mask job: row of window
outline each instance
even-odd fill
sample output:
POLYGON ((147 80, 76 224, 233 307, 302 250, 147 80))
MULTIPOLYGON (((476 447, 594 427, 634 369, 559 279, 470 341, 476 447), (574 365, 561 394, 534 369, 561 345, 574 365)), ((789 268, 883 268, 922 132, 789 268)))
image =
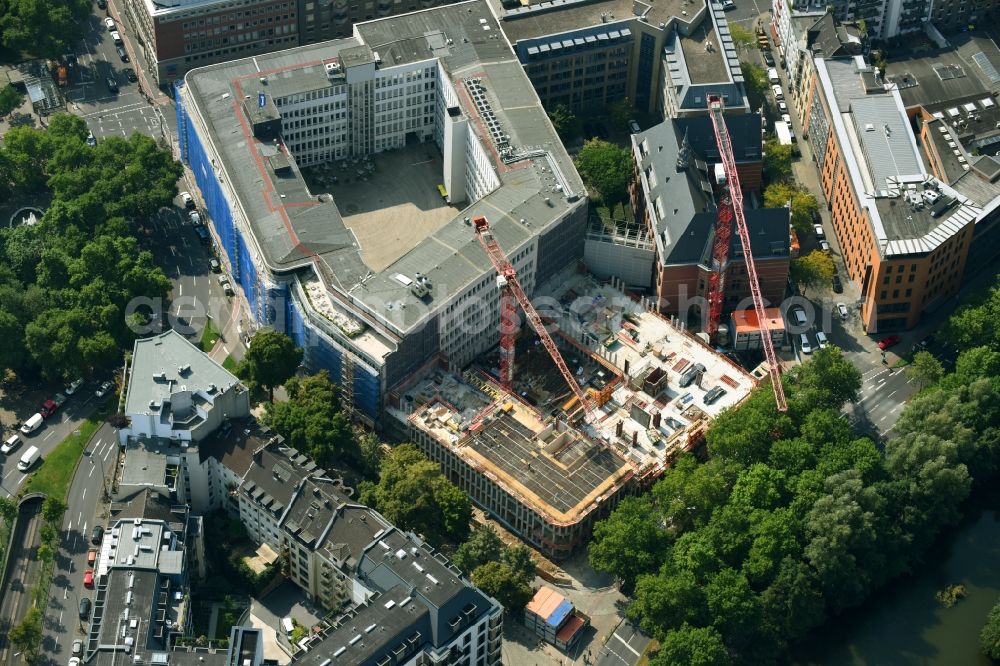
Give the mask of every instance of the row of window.
POLYGON ((223 37, 215 39, 209 39, 196 42, 185 42, 184 47, 185 53, 193 53, 208 48, 253 41, 276 35, 288 34, 294 32, 295 25, 285 25, 259 31, 254 31, 247 33, 241 33, 228 37, 223 37))
POLYGON ((184 57, 184 63, 194 63, 201 60, 209 60, 219 56, 227 56, 249 51, 257 52, 265 44, 269 46, 294 42, 296 37, 291 37, 287 37, 245 44, 222 49, 194 54, 184 57))

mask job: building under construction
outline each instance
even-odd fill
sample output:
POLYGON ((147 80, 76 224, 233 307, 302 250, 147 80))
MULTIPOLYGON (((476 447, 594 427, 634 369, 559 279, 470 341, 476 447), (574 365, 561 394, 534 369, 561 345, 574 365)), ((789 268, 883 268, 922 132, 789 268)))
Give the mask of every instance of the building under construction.
POLYGON ((445 369, 444 359, 435 359, 391 392, 387 412, 394 435, 413 442, 480 506, 516 534, 554 560, 564 558, 588 538, 595 521, 607 515, 626 494, 655 480, 679 452, 697 446, 713 416, 745 399, 757 380, 695 337, 617 289, 583 274, 565 273, 541 288, 549 300, 545 315, 564 359, 596 408, 584 421, 579 404, 550 358, 532 344, 533 332, 523 328, 517 350, 530 349, 515 358, 513 391, 502 389, 495 368, 471 367, 460 376, 445 369))

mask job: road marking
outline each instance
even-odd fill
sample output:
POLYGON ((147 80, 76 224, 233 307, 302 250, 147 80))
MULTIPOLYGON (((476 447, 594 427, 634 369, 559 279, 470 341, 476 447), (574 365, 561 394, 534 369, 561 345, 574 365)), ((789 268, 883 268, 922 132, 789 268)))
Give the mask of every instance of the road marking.
POLYGON ((179 296, 183 296, 183 283, 179 283, 178 288, 179 296))
POLYGON ((85 534, 87 530, 87 523, 85 522, 81 531, 85 534))
POLYGON ((884 421, 889 415, 890 414, 887 414, 885 415, 879 419, 879 421, 880 423, 884 421))
POLYGON ((95 466, 91 465, 90 473, 88 474, 88 478, 92 476, 94 468, 94 467, 95 466))
POLYGON ((81 501, 85 499, 87 488, 84 488, 83 492, 81 496, 81 501))
POLYGON ((63 623, 63 617, 64 611, 60 611, 59 620, 59 625, 62 625, 63 623))
POLYGON ((618 634, 616 633, 613 635, 630 651, 637 657, 641 657, 641 654, 628 644, 629 643, 618 634))
POLYGON ((897 393, 899 389, 896 389, 887 396, 886 395, 886 399, 890 398, 896 393, 897 393))
POLYGON ((78 513, 78 518, 77 522, 78 524, 82 523, 82 511, 78 513))
POLYGON ((55 432, 50 430, 43 439, 43 441, 47 441, 54 433, 55 432))

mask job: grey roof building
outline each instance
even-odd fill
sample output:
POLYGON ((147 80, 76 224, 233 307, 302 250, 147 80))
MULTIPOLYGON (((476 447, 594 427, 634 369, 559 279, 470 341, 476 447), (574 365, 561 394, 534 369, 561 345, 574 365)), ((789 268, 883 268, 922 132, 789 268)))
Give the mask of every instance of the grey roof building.
POLYGON ((159 439, 188 442, 199 441, 218 428, 226 419, 246 417, 249 413, 248 391, 236 377, 173 329, 160 334, 136 340, 128 372, 124 411, 130 422, 128 426, 119 430, 119 441, 124 444, 131 438, 159 439))
MULTIPOLYGON (((305 350, 307 367, 328 367, 363 416, 379 420, 384 393, 435 353, 442 352, 460 366, 497 343, 498 308, 492 267, 466 220, 477 215, 487 216, 502 247, 510 255, 528 292, 582 252, 587 205, 584 187, 486 2, 479 0, 355 25, 352 37, 190 71, 178 92, 182 132, 181 148, 203 194, 215 234, 258 324, 271 324, 288 331, 305 350), (425 231, 399 237, 370 231, 370 217, 341 208, 336 196, 311 191, 302 170, 335 163, 364 188, 366 165, 412 149, 423 157, 405 162, 408 174, 439 184, 447 199, 418 205, 445 209, 431 226, 413 206, 408 226, 425 231), (250 123, 239 100, 257 99, 273 100, 279 118, 250 123), (471 307, 481 313, 481 327, 463 330, 471 307)), ((388 185, 398 171, 371 177, 388 185)))

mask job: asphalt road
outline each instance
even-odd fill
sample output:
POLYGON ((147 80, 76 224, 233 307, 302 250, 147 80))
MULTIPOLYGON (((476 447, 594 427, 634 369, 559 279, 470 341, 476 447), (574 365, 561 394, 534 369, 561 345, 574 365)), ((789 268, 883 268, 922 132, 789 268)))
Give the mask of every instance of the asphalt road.
POLYGON ((7 497, 16 495, 21 485, 27 478, 26 474, 17 469, 17 464, 22 453, 30 446, 37 446, 41 453, 41 460, 32 470, 37 470, 39 465, 44 464, 47 454, 72 433, 95 411, 101 399, 96 398, 94 394, 99 382, 91 381, 83 384, 67 401, 57 413, 45 421, 41 427, 28 436, 17 431, 23 442, 19 448, 4 458, 0 464, 0 493, 7 497))
POLYGON ((96 524, 104 525, 105 504, 102 500, 105 483, 110 484, 116 467, 118 450, 116 433, 110 425, 104 424, 96 433, 86 449, 70 488, 67 500, 68 508, 64 523, 54 570, 49 604, 46 610, 40 663, 66 664, 70 656, 73 640, 84 637, 85 624, 79 618, 79 599, 92 593, 83 586, 83 576, 88 567, 86 562, 92 528, 96 524))
POLYGON ((40 544, 40 529, 43 522, 41 501, 34 501, 23 507, 12 541, 14 548, 9 556, 12 558, 10 576, 3 591, 2 602, 0 606, 0 651, 0 664, 22 664, 23 660, 17 650, 8 639, 9 629, 23 617, 31 603, 31 587, 38 577, 40 564, 37 559, 37 549, 40 544))
MULTIPOLYGON (((123 62, 103 22, 106 13, 94 5, 95 13, 81 24, 82 39, 76 46, 77 65, 71 69, 65 94, 70 101, 68 110, 82 117, 98 140, 115 135, 126 137, 136 131, 157 138, 169 134, 174 123, 172 110, 167 106, 149 104, 140 91, 140 82, 130 82, 125 72, 126 68, 134 68, 134 62, 123 62), (118 92, 114 92, 109 84, 110 79, 118 85, 118 92)), ((128 39, 128 35, 120 29, 123 38, 128 39)), ((132 52, 130 43, 126 48, 132 52)))

